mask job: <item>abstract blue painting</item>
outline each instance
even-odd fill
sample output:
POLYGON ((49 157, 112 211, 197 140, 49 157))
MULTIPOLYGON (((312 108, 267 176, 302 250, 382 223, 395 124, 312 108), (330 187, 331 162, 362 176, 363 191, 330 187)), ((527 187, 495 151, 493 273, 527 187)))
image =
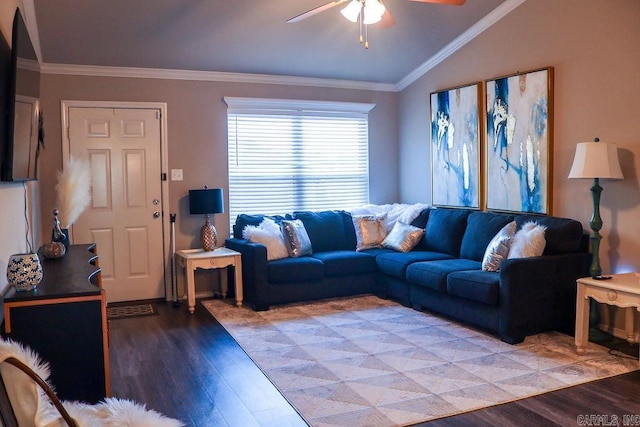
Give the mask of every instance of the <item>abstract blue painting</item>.
POLYGON ((552 141, 552 97, 553 67, 486 81, 486 177, 486 208, 493 210, 550 214, 551 198, 550 194, 552 165, 550 156, 552 141))
POLYGON ((431 93, 431 162, 432 204, 438 206, 480 208, 480 123, 479 104, 481 84, 477 83, 470 85, 431 93))

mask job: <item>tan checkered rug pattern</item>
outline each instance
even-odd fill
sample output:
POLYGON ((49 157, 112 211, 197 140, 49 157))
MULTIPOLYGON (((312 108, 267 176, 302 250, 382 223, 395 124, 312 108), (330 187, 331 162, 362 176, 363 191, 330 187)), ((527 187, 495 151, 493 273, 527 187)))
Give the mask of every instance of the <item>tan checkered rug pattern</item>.
POLYGON ((590 343, 584 356, 575 353, 572 337, 556 332, 545 333, 529 337, 521 344, 509 345, 488 334, 439 317, 372 296, 357 297, 281 306, 262 312, 236 307, 227 300, 208 300, 203 303, 311 426, 404 426, 470 411, 639 369, 637 361, 610 355, 604 347, 590 343))

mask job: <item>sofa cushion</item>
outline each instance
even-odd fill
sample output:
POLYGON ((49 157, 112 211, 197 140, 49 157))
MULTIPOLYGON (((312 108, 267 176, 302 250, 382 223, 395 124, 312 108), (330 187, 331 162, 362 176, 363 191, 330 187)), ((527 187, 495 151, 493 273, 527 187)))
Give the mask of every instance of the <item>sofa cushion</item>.
POLYGON ((467 226, 462 241, 460 251, 460 257, 480 261, 482 260, 486 249, 489 243, 496 234, 507 224, 513 220, 513 216, 507 214, 488 212, 472 212, 467 219, 467 226))
POLYGON ((245 226, 243 230, 243 237, 251 242, 261 244, 265 246, 267 250, 267 260, 270 261, 285 258, 289 256, 288 250, 284 240, 283 234, 279 225, 275 223, 276 222, 270 218, 266 217, 258 226, 250 225, 245 226))
POLYGON ((451 255, 441 253, 426 251, 413 251, 406 253, 402 253, 394 251, 387 253, 379 254, 376 258, 376 263, 379 271, 389 275, 403 279, 405 278, 406 270, 410 264, 421 261, 430 261, 444 259, 453 259, 451 255))
POLYGON ((268 265, 268 282, 273 283, 303 282, 320 281, 324 278, 324 265, 321 260, 308 256, 293 258, 286 258, 269 262, 268 265))
POLYGON ((425 233, 426 247, 429 251, 445 253, 455 257, 459 256, 462 239, 466 228, 468 215, 472 211, 459 209, 450 209, 438 208, 430 211, 425 233))
POLYGON ((445 293, 447 293, 446 284, 448 274, 455 271, 480 270, 482 264, 478 261, 465 259, 447 259, 443 260, 417 262, 409 265, 406 270, 406 280, 411 283, 445 293))
POLYGON ((234 238, 243 239, 243 231, 245 226, 249 225, 258 226, 266 216, 272 219, 279 225, 286 217, 279 215, 274 215, 270 216, 261 214, 241 214, 237 216, 235 223, 233 227, 234 238))
POLYGON ((450 273, 447 277, 447 291, 449 295, 455 296, 493 306, 499 306, 499 281, 500 283, 499 273, 495 272, 477 271, 458 271, 450 273))
POLYGON ((392 229, 382 242, 382 246, 402 252, 407 252, 413 249, 417 245, 424 235, 424 229, 410 225, 397 221, 394 225, 392 229))
POLYGON ((482 270, 487 271, 498 271, 501 264, 508 256, 512 240, 516 232, 517 225, 515 221, 511 221, 500 230, 492 239, 489 243, 485 251, 482 262, 482 270))
POLYGON ((294 212, 293 217, 302 221, 310 239, 314 252, 320 252, 349 249, 347 242, 342 212, 336 211, 330 211, 314 212, 304 211, 302 212, 294 212))
POLYGON ((512 240, 508 255, 508 259, 517 258, 541 256, 544 252, 546 244, 545 233, 546 227, 539 225, 534 222, 528 222, 521 227, 521 229, 517 231, 512 240))
POLYGON ((336 251, 315 253, 312 257, 321 260, 324 265, 324 275, 328 277, 334 277, 372 273, 376 272, 376 264, 375 257, 365 253, 346 250, 341 251, 336 251))
POLYGON ((576 252, 580 252, 582 245, 582 237, 583 231, 582 224, 578 221, 571 219, 565 218, 534 215, 519 215, 515 218, 519 229, 527 222, 535 222, 546 227, 545 236, 546 244, 544 254, 558 254, 576 252))
POLYGON ((356 251, 360 251, 375 248, 382 247, 382 243, 386 236, 386 214, 381 215, 362 215, 352 216, 357 242, 356 247, 356 251))
POLYGON ((308 234, 304 225, 301 220, 297 219, 293 220, 286 220, 282 221, 282 232, 284 236, 284 240, 290 257, 298 257, 312 254, 313 250, 308 234))

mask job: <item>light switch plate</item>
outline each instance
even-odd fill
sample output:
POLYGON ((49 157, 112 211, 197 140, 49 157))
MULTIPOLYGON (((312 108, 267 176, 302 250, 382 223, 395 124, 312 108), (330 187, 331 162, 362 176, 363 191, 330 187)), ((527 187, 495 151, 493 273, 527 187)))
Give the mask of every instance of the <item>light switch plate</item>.
POLYGON ((183 179, 183 170, 181 169, 172 169, 171 172, 171 181, 182 181, 183 179))

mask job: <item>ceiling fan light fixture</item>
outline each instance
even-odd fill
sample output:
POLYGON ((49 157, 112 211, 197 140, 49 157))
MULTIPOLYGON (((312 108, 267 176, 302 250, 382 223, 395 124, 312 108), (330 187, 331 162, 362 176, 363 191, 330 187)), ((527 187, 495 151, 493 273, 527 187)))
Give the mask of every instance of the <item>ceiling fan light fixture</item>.
POLYGON ((348 5, 341 10, 342 15, 347 19, 353 23, 357 22, 362 8, 362 3, 358 0, 352 0, 348 5))
POLYGON ((378 0, 365 0, 363 10, 364 18, 363 22, 365 25, 372 24, 379 22, 384 14, 386 9, 382 2, 378 0))

